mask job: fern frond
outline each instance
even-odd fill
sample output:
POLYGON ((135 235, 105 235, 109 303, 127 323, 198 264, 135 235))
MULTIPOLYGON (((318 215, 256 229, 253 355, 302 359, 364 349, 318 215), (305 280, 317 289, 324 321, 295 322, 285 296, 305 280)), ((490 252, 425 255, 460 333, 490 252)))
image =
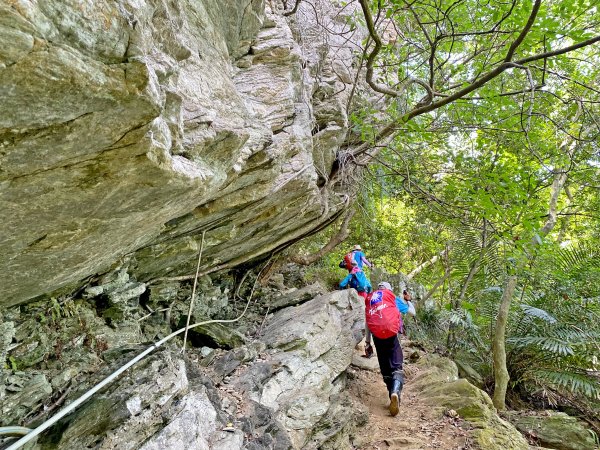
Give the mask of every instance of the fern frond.
POLYGON ((600 400, 600 384, 598 379, 591 375, 586 374, 573 371, 560 371, 548 369, 537 369, 531 371, 529 375, 531 379, 537 383, 547 383, 559 390, 565 390, 575 394, 583 395, 592 399, 600 400))
POLYGON ((541 349, 561 356, 574 355, 575 353, 571 345, 570 345, 562 339, 548 336, 525 336, 521 337, 512 337, 506 340, 507 342, 517 348, 523 348, 531 346, 535 346, 541 349))
POLYGON ((543 320, 548 323, 553 324, 557 322, 556 318, 555 318, 545 310, 538 308, 525 304, 520 304, 521 308, 526 315, 537 318, 543 320))
POLYGON ((567 273, 587 267, 600 269, 600 249, 596 246, 589 243, 581 244, 574 247, 560 249, 556 252, 555 261, 559 269, 567 273))

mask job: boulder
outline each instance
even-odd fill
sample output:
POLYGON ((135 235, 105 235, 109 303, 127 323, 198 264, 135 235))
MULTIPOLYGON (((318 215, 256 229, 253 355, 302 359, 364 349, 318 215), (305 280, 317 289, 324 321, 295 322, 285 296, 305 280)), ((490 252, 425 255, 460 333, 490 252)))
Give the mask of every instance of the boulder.
MULTIPOLYGON (((178 355, 178 351, 163 350, 143 360, 102 391, 40 436, 38 443, 39 448, 80 449, 101 444, 101 448, 138 448, 171 421, 175 421, 183 414, 189 403, 178 401, 190 390, 184 362, 178 355)), ((77 398, 89 388, 89 383, 98 382, 144 349, 140 348, 124 354, 86 383, 81 383, 70 398, 77 398)), ((201 431, 216 430, 214 407, 204 402, 200 413, 208 418, 213 417, 201 431)), ((198 438, 193 433, 189 437, 190 441, 198 438)), ((196 399, 195 406, 201 405, 200 400, 196 399)), ((178 442, 178 437, 174 437, 172 442, 178 442)))
POLYGON ((582 421, 565 413, 553 411, 541 411, 539 412, 511 412, 507 416, 511 423, 526 436, 539 445, 545 448, 561 450, 592 450, 598 447, 598 442, 592 430, 582 421))
POLYGON ((191 393, 183 398, 177 412, 171 420, 162 430, 147 441, 141 446, 139 450, 188 449, 238 450, 243 448, 244 434, 241 430, 235 429, 224 431, 225 427, 218 423, 216 411, 205 392, 201 391, 191 393))
POLYGON ((40 404, 49 398, 54 390, 44 374, 34 372, 32 373, 17 372, 4 378, 6 393, 4 393, 0 407, 1 414, 0 425, 5 426, 16 425, 20 420, 38 409, 40 404))
POLYGON ((365 352, 361 351, 355 351, 352 358, 352 366, 365 370, 377 372, 379 371, 379 365, 375 352, 370 359, 363 356, 365 352))
POLYGON ((483 388, 484 382, 483 378, 471 365, 464 361, 460 359, 455 358, 454 360, 457 366, 459 372, 459 376, 467 379, 471 383, 480 388, 483 388))
POLYGON ((245 337, 234 328, 226 324, 216 323, 211 323, 198 326, 190 330, 188 335, 191 342, 196 346, 206 345, 217 346, 228 349, 232 349, 243 345, 245 341, 245 337))
POLYGON ((353 435, 356 428, 364 426, 368 423, 369 415, 368 408, 364 405, 356 402, 345 393, 331 396, 329 409, 315 425, 312 430, 311 436, 303 447, 307 449, 338 450, 351 450, 355 448, 350 438, 353 435))
POLYGON ((269 318, 260 338, 267 346, 267 361, 256 361, 241 369, 231 377, 229 384, 248 393, 249 397, 272 411, 275 419, 285 429, 293 448, 315 448, 326 442, 337 442, 338 438, 344 440, 349 428, 361 420, 359 415, 353 413, 346 397, 341 394, 344 384, 343 374, 351 363, 354 348, 362 337, 364 302, 351 289, 322 295, 298 306, 283 309, 269 318))
POLYGON ((442 357, 434 354, 427 354, 418 361, 417 366, 421 369, 411 382, 411 383, 417 390, 433 386, 441 382, 443 383, 452 382, 458 380, 458 370, 455 363, 447 358, 442 357))
POLYGON ((280 309, 290 306, 295 306, 314 298, 318 295, 322 294, 326 291, 320 283, 317 282, 299 289, 296 289, 282 295, 271 301, 269 304, 270 311, 274 312, 280 309))
POLYGON ((474 428, 471 432, 473 439, 482 449, 491 450, 528 450, 528 443, 514 426, 499 417, 487 393, 471 384, 465 379, 458 379, 458 370, 455 363, 447 358, 436 355, 425 355, 416 363, 420 370, 411 383, 412 388, 420 392, 420 398, 427 404, 439 408, 441 413, 449 409, 456 411, 461 418, 469 422, 474 428))

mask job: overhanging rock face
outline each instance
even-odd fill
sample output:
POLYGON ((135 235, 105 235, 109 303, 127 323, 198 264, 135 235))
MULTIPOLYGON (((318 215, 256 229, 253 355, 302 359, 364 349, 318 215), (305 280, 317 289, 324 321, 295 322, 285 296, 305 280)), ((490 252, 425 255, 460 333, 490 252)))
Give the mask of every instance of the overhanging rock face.
POLYGON ((291 18, 284 18, 279 2, 202 0, 171 2, 155 0, 48 0, 36 2, 21 0, 0 5, 0 280, 2 307, 18 304, 105 270, 125 255, 139 280, 184 273, 194 265, 202 234, 206 230, 202 270, 230 267, 268 252, 329 221, 344 207, 343 196, 322 188, 348 127, 346 108, 352 80, 352 45, 345 36, 326 35, 323 26, 337 31, 347 26, 329 1, 317 2, 315 8, 305 5, 291 18))

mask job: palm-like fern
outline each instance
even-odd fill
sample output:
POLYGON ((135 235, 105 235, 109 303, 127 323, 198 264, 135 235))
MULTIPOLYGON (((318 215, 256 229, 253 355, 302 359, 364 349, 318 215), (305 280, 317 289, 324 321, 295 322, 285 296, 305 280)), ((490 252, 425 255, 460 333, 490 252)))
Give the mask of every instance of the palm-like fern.
MULTIPOLYGON (((512 387, 522 392, 542 391, 551 392, 558 396, 574 395, 596 402, 600 399, 599 367, 600 349, 600 301, 590 297, 599 286, 590 286, 589 280, 595 280, 600 266, 600 251, 587 246, 544 253, 529 271, 519 275, 526 285, 516 292, 508 323, 507 337, 508 365, 512 387)), ((470 349, 476 348, 480 350, 479 361, 482 367, 490 367, 491 354, 480 343, 491 342, 493 327, 502 291, 499 282, 502 270, 497 249, 491 248, 486 253, 486 257, 468 292, 467 302, 462 305, 474 316, 472 321, 464 320, 466 311, 453 311, 455 318, 449 316, 445 319, 461 329, 459 346, 468 353, 470 349)), ((472 237, 466 236, 460 241, 474 248, 472 237)), ((457 255, 467 254, 456 251, 457 255)))
POLYGON ((596 247, 584 244, 565 249, 557 249, 542 254, 534 268, 528 274, 529 289, 521 293, 522 303, 515 305, 507 342, 509 349, 508 365, 514 384, 530 390, 537 388, 550 390, 558 395, 574 395, 587 398, 593 402, 600 401, 599 365, 600 345, 600 304, 597 299, 589 299, 590 295, 598 294, 595 281, 600 274, 600 253, 596 247))
POLYGON ((600 329, 596 310, 583 305, 581 300, 567 302, 556 294, 559 300, 537 299, 536 303, 545 303, 553 308, 552 314, 536 305, 521 304, 522 315, 511 330, 511 337, 506 341, 510 349, 509 362, 514 382, 538 386, 548 386, 559 392, 569 392, 600 401, 600 385, 595 371, 596 367, 595 355, 599 355, 600 329))

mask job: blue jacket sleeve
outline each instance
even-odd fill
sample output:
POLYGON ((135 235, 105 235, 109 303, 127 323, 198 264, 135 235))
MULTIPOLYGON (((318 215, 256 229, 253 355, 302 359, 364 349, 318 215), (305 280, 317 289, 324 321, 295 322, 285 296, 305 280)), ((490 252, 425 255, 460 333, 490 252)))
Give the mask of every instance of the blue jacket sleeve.
POLYGON ((405 314, 407 313, 409 308, 407 304, 399 297, 396 297, 395 299, 396 305, 401 314, 405 314))
POLYGON ((352 274, 348 274, 340 283, 339 285, 340 289, 345 289, 352 278, 352 274))

